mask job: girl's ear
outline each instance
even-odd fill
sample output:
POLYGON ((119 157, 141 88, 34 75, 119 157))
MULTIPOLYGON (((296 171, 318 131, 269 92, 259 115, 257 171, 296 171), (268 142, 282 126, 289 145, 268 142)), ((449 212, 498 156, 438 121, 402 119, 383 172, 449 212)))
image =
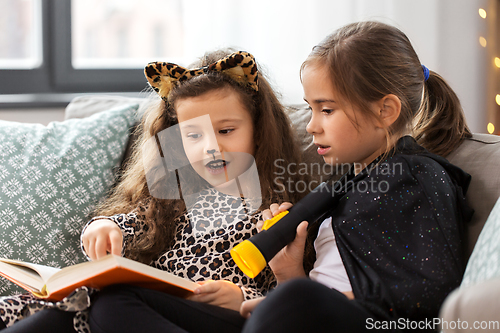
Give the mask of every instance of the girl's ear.
POLYGON ((391 126, 399 117, 401 110, 401 101, 395 94, 389 94, 385 96, 377 103, 380 107, 379 112, 379 118, 383 124, 386 128, 391 126))

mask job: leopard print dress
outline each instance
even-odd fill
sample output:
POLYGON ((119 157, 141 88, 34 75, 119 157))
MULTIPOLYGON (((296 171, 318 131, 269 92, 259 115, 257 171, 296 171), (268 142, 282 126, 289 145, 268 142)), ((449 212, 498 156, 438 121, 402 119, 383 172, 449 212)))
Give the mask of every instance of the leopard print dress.
MULTIPOLYGON (((248 278, 235 264, 229 252, 232 247, 258 232, 255 225, 261 217, 261 212, 250 215, 244 201, 239 198, 227 195, 212 189, 201 192, 195 205, 185 214, 178 219, 177 224, 174 245, 150 264, 155 267, 194 281, 215 280, 228 280, 239 286, 243 293, 245 299, 250 299, 264 295, 275 286, 276 282, 271 270, 268 266, 254 279, 248 278)), ((88 309, 91 304, 91 296, 98 291, 85 287, 80 287, 60 302, 41 301, 30 294, 0 297, 0 317, 8 327, 19 320, 45 308, 58 308, 62 310, 75 312, 74 327, 77 332, 90 332, 88 324, 88 309)), ((140 207, 128 214, 120 214, 109 217, 96 217, 89 221, 83 230, 82 235, 88 225, 97 219, 106 218, 115 222, 121 229, 124 236, 124 243, 129 242, 135 237, 140 237, 144 228, 144 215, 145 207, 140 207)))

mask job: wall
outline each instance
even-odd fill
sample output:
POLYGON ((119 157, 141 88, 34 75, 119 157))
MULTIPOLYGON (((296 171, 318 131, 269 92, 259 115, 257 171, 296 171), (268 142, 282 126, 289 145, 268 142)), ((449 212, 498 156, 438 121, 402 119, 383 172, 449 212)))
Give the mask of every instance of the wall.
POLYGON ((487 102, 488 98, 487 79, 487 71, 489 63, 487 49, 479 45, 479 37, 487 35, 487 24, 485 20, 479 17, 478 12, 479 7, 486 8, 488 1, 474 0, 449 0, 445 1, 438 1, 438 10, 441 14, 436 23, 438 35, 438 54, 436 58, 436 67, 441 75, 448 80, 460 98, 470 127, 473 132, 487 133, 487 102))

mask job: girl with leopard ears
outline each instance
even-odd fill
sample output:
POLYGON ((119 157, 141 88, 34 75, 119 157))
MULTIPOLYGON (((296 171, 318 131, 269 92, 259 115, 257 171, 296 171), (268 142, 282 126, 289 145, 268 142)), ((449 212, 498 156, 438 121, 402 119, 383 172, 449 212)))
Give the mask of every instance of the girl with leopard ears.
MULTIPOLYGON (((36 312, 28 319, 19 321, 11 328, 26 332, 40 332, 41 327, 49 331, 66 332, 146 332, 173 331, 206 332, 207 328, 218 327, 218 331, 240 331, 244 322, 238 311, 242 301, 263 295, 275 285, 275 279, 269 267, 254 279, 248 279, 237 267, 228 252, 233 246, 257 232, 256 225, 264 208, 277 201, 297 201, 306 193, 288 192, 285 184, 308 180, 292 167, 300 165, 300 153, 283 107, 250 53, 220 50, 206 54, 188 70, 173 64, 163 63, 149 64, 145 70, 146 77, 161 99, 145 112, 135 134, 138 138, 120 179, 110 195, 95 211, 95 216, 82 231, 82 249, 92 260, 110 253, 128 257, 200 283, 200 287, 189 300, 146 289, 124 286, 116 286, 96 292, 82 287, 60 304, 41 303, 25 295, 13 299, 2 318, 8 326, 24 316, 26 304, 36 304, 36 312), (242 120, 237 124, 216 129, 217 143, 224 146, 244 142, 243 150, 252 155, 258 172, 261 203, 256 212, 250 213, 241 198, 210 188, 187 189, 178 185, 185 178, 200 178, 202 171, 187 167, 187 172, 169 172, 155 185, 176 184, 171 186, 163 186, 163 196, 155 196, 146 171, 155 166, 150 160, 171 158, 170 154, 158 155, 159 149, 151 150, 151 142, 156 143, 166 129, 183 130, 181 126, 189 112, 204 112, 209 112, 211 120, 222 113, 222 121, 242 120), (199 205, 189 212, 183 199, 189 191, 199 194, 199 205), (203 237, 196 236, 192 221, 205 222, 209 225, 203 237), (86 305, 77 312, 69 312, 75 302, 81 305, 82 295, 86 305), (232 222, 224 228, 219 225, 228 221, 232 222), (231 138, 221 143, 219 137, 231 138), (239 135, 243 128, 248 131, 239 135)), ((208 178, 222 169, 230 170, 231 165, 211 161, 208 178)), ((232 149, 208 152, 208 159, 224 152, 226 160, 232 149)), ((200 134, 192 132, 187 137, 196 141, 200 134)))
MULTIPOLYGON (((161 98, 157 107, 149 109, 144 116, 138 133, 140 137, 132 159, 109 200, 100 207, 98 215, 112 216, 129 211, 136 212, 125 216, 125 222, 117 220, 111 222, 125 227, 133 225, 135 237, 128 239, 125 235, 124 255, 200 282, 200 287, 189 301, 147 290, 125 287, 102 292, 91 310, 91 330, 97 332, 101 329, 107 332, 162 331, 171 325, 192 332, 205 332, 208 325, 240 330, 244 321, 238 312, 241 301, 263 295, 274 286, 274 277, 269 268, 253 280, 246 277, 232 261, 229 252, 233 246, 257 232, 256 225, 264 208, 277 201, 297 201, 306 193, 288 192, 284 184, 307 181, 307 176, 301 175, 291 167, 300 165, 300 153, 287 116, 275 93, 258 67, 252 55, 247 52, 220 50, 205 55, 188 69, 169 63, 152 63, 145 67, 145 75, 152 88, 161 98), (182 177, 191 178, 201 175, 207 182, 222 169, 229 170, 236 162, 227 157, 237 146, 254 157, 260 190, 261 204, 255 213, 245 213, 245 207, 238 206, 235 199, 220 191, 203 197, 194 210, 187 214, 187 201, 179 199, 162 199, 152 195, 142 161, 149 155, 142 147, 161 136, 164 130, 178 126, 183 139, 196 141, 201 135, 192 130, 184 137, 183 124, 205 112, 209 114, 217 139, 219 152, 210 151, 208 158, 221 153, 225 164, 215 163, 205 175, 206 167, 199 169, 192 163, 195 174, 172 174, 182 185, 182 177), (188 222, 203 216, 216 223, 226 208, 232 211, 225 214, 224 221, 235 218, 230 227, 216 229, 201 239, 194 236, 194 227, 188 222), (134 309, 123 306, 124 297, 136 305, 134 309), (161 305, 161 309, 151 307, 153 303, 161 305), (230 119, 236 119, 237 124, 233 126, 230 119), (218 118, 225 126, 218 127, 218 118), (144 321, 142 317, 155 319, 144 321), (207 284, 206 280, 217 280, 207 284), (287 171, 283 175, 283 165, 287 171)), ((170 186, 168 189, 186 198, 186 189, 170 186)), ((111 225, 108 221, 102 225, 111 225)), ((184 145, 189 160, 189 153, 184 145)))

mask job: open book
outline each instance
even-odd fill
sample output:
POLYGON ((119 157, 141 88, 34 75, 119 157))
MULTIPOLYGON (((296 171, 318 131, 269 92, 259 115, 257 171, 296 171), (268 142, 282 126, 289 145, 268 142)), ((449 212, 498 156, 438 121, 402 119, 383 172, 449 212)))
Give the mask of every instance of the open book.
POLYGON ((112 284, 129 284, 163 291, 181 297, 188 297, 199 284, 165 271, 122 257, 114 255, 108 255, 100 259, 66 267, 62 269, 14 260, 0 258, 0 275, 30 292, 37 297, 55 301, 61 300, 68 295, 76 288, 83 286, 99 289, 112 284))

